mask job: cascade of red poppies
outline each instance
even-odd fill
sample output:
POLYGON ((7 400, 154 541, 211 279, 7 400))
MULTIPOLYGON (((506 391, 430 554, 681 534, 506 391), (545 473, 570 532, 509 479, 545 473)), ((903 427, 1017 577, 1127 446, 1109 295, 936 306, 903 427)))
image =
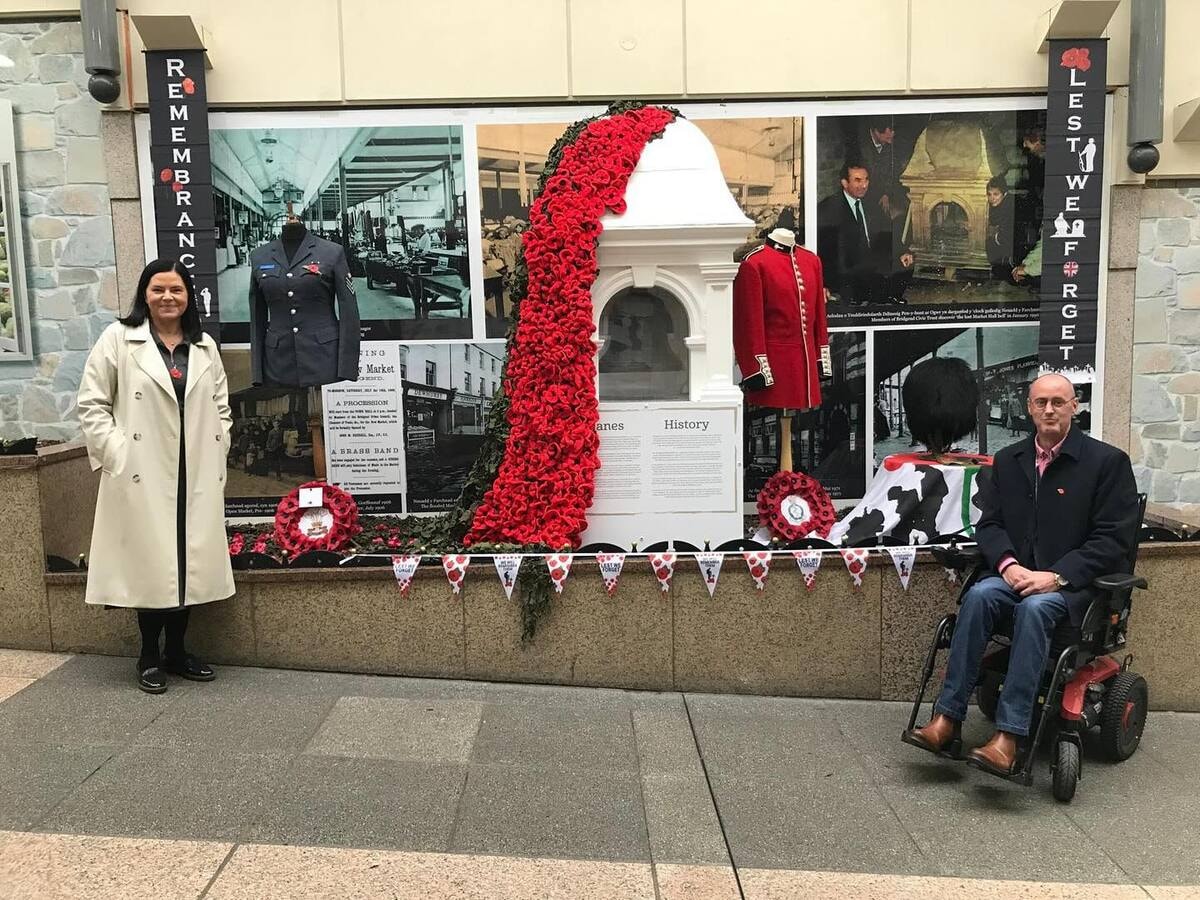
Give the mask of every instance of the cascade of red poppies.
POLYGON ((509 434, 497 477, 476 511, 464 544, 491 543, 538 544, 555 548, 578 547, 592 500, 598 459, 596 375, 593 314, 590 291, 597 274, 596 251, 604 212, 624 213, 626 186, 645 146, 674 120, 675 113, 658 107, 643 107, 591 122, 563 152, 558 166, 533 204, 522 247, 529 280, 506 365, 504 387, 509 399, 509 434))

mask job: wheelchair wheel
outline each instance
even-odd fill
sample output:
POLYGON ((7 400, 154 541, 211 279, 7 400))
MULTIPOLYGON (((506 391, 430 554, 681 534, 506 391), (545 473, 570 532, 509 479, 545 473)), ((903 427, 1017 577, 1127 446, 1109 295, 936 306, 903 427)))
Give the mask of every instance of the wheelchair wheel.
POLYGON ((1075 794, 1080 773, 1080 748, 1074 743, 1067 740, 1059 740, 1055 746, 1055 750, 1052 785, 1052 792, 1055 799, 1064 802, 1070 802, 1075 794))
POLYGON ((985 671, 982 675, 978 683, 976 692, 978 705, 981 712, 989 721, 994 721, 1001 687, 1002 678, 999 672, 985 671))
POLYGON ((1143 732, 1148 708, 1148 687, 1144 677, 1131 672, 1122 671, 1113 678, 1105 695, 1100 727, 1101 744, 1107 756, 1114 761, 1122 761, 1129 758, 1137 749, 1143 732))

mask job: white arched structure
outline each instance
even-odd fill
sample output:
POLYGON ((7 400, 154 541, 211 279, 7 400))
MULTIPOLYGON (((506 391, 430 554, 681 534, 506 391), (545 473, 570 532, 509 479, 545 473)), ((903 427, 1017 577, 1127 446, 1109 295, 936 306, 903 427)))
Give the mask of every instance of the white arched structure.
POLYGON ((736 204, 723 177, 715 150, 701 130, 685 118, 668 125, 663 135, 646 147, 629 182, 625 196, 627 211, 620 216, 609 214, 602 219, 603 232, 598 245, 598 275, 592 291, 594 321, 598 326, 606 305, 621 289, 661 287, 679 299, 687 313, 691 400, 741 400, 741 392, 733 382, 732 281, 737 271, 732 252, 745 241, 753 225, 736 204))
MULTIPOLYGON (((585 542, 645 545, 662 540, 684 540, 700 546, 742 536, 742 394, 733 379, 732 283, 738 267, 732 253, 745 242, 753 226, 732 198, 713 146, 698 127, 680 118, 645 149, 626 189, 624 215, 605 215, 598 247, 598 275, 591 292, 597 333, 607 305, 625 289, 660 289, 678 300, 685 314, 688 387, 686 399, 637 402, 600 402, 600 469, 585 542)), ((597 364, 603 348, 603 338, 597 337, 597 364)))

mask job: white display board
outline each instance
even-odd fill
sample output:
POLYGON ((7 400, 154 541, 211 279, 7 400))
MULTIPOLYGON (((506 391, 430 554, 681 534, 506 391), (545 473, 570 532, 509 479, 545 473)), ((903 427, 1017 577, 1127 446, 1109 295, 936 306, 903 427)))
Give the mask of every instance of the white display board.
POLYGON ((399 345, 389 342, 363 343, 360 352, 359 379, 355 382, 340 382, 323 387, 323 400, 328 481, 354 494, 401 493, 405 488, 405 459, 403 437, 403 418, 399 345))
POLYGON ((742 411, 740 403, 679 402, 601 403, 598 427, 600 465, 584 543, 609 542, 626 547, 636 539, 640 546, 662 540, 684 540, 702 547, 705 540, 714 545, 741 536, 742 444, 742 411))

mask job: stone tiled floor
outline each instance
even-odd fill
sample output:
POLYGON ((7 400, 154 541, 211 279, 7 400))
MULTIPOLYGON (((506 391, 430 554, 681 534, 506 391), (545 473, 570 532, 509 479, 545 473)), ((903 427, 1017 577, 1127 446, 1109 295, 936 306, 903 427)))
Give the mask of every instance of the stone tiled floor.
MULTIPOLYGON (((711 898, 840 897, 1200 897, 1200 771, 1191 752, 1200 737, 1200 716, 1153 713, 1141 751, 1127 763, 1110 765, 1085 752, 1084 779, 1073 805, 1051 799, 1044 765, 1029 790, 920 753, 897 741, 908 711, 899 704, 633 692, 224 668, 213 685, 172 681, 167 695, 150 697, 134 689, 130 659, 65 657, 0 650, 0 897, 581 897, 711 898)), ((967 738, 986 738, 986 722, 972 721, 967 738)))

